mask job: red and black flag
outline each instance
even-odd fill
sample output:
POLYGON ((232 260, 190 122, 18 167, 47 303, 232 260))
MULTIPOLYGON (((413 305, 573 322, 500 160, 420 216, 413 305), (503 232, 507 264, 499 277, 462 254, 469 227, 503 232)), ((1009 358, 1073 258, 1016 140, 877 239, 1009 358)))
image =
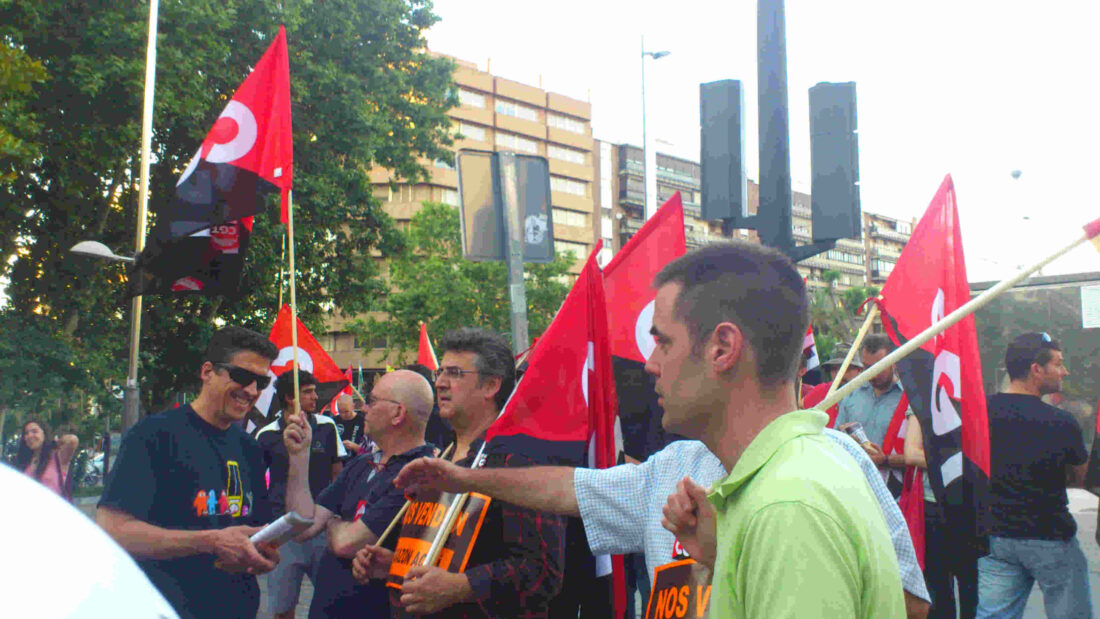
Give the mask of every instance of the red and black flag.
MULTIPOLYGON (((979 534, 984 531, 984 497, 989 484, 990 464, 989 428, 974 318, 970 314, 896 364, 911 407, 920 423, 923 434, 928 476, 937 499, 955 527, 967 527, 979 534)), ((970 300, 954 187, 951 177, 947 176, 918 224, 881 292, 882 317, 886 331, 896 344, 902 345, 970 300)), ((978 548, 984 546, 978 537, 978 548)))
MULTIPOLYGON (((338 394, 351 384, 343 371, 336 365, 299 319, 297 325, 298 361, 300 369, 311 372, 317 380, 318 409, 326 403, 332 402, 338 394)), ((284 305, 278 314, 268 339, 275 344, 278 350, 278 355, 271 365, 269 375, 276 379, 294 366, 294 351, 291 328, 292 320, 290 305, 284 305)), ((273 413, 281 409, 281 403, 274 400, 275 382, 273 379, 271 383, 261 394, 255 406, 270 418, 273 413)))
POLYGON ((240 277, 252 227, 252 216, 264 210, 269 194, 281 194, 284 214, 293 174, 293 164, 288 57, 284 27, 280 27, 276 38, 225 107, 179 179, 172 199, 154 207, 155 225, 131 273, 129 295, 187 293, 238 296, 240 277))
MULTIPOLYGON (((604 468, 616 465, 619 450, 616 428, 616 399, 609 340, 607 307, 602 275, 595 260, 602 246, 598 242, 569 294, 550 325, 527 356, 527 369, 499 418, 486 432, 487 451, 501 448, 526 455, 542 462, 604 468)), ((610 574, 616 618, 625 610, 625 572, 622 556, 597 558, 595 577, 610 574)))
POLYGON ((644 366, 655 345, 651 331, 656 292, 652 287, 653 279, 663 267, 686 252, 683 207, 679 191, 667 201, 617 253, 604 269, 604 283, 609 311, 608 319, 618 401, 619 418, 622 428, 624 452, 640 461, 664 447, 669 438, 661 426, 662 409, 658 406, 653 377, 644 372, 644 366))

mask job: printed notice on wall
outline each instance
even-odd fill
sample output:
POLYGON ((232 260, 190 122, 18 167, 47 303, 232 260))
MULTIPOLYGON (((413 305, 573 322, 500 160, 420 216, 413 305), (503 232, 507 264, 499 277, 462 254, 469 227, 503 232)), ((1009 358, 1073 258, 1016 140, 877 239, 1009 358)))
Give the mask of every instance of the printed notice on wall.
POLYGON ((1080 288, 1081 302, 1082 328, 1086 329, 1095 328, 1100 328, 1100 286, 1083 286, 1080 288))

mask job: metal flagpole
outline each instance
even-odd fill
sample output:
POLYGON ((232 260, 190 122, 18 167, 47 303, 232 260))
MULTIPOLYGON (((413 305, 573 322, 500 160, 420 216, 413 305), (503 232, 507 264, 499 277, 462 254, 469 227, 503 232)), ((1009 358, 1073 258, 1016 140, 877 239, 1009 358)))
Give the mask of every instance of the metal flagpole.
POLYGON ((1063 255, 1091 239, 1087 233, 1053 254, 1010 278, 1003 281, 961 306, 885 357, 834 393, 826 398, 814 408, 826 410, 875 376, 884 369, 900 360, 931 339, 982 307, 1001 294, 1063 255))
MULTIPOLYGON (((150 0, 142 128, 142 142, 139 196, 135 245, 137 255, 143 251, 146 233, 146 218, 149 190, 149 175, 155 80, 156 54, 156 42, 159 0, 150 0)), ((139 349, 142 306, 142 295, 132 297, 129 361, 128 374, 124 390, 123 432, 137 423, 140 412, 140 388, 138 382, 139 349)))

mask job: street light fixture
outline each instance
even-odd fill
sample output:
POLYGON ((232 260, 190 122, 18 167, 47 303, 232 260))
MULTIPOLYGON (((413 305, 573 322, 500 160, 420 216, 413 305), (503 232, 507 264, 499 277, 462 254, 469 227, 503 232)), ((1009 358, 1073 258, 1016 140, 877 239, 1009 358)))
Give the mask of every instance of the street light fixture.
POLYGON ((70 251, 77 254, 91 257, 107 259, 107 260, 133 263, 135 258, 115 254, 105 245, 97 241, 82 241, 71 247, 70 251))
POLYGON ((669 55, 670 51, 645 51, 644 34, 641 39, 641 64, 642 76, 641 80, 642 92, 642 121, 643 137, 642 144, 643 166, 643 203, 645 219, 649 218, 656 212, 656 188, 655 165, 650 166, 649 161, 650 154, 647 142, 646 119, 645 86, 645 60, 647 56, 655 60, 662 58, 669 55), (649 189, 652 184, 652 191, 649 189))

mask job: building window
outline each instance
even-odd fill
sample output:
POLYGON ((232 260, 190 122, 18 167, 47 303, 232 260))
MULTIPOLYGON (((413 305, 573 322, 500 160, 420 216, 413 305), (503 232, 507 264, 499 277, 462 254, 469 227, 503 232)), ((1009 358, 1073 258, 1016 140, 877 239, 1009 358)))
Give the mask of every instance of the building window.
POLYGON ((525 153, 537 154, 537 142, 510 133, 497 132, 495 142, 497 147, 525 153))
POLYGON ((459 195, 457 190, 453 189, 442 189, 441 198, 442 203, 452 206, 459 206, 459 195))
POLYGON ((510 101, 498 99, 495 104, 496 113, 536 122, 538 121, 537 111, 535 109, 510 101))
POLYGON ((551 176, 550 180, 550 184, 552 191, 556 191, 584 197, 587 196, 586 184, 582 182, 555 176, 551 176))
POLYGON ((553 145, 548 145, 548 153, 549 157, 580 165, 585 165, 585 152, 561 147, 553 145))
POLYGON ((908 222, 903 222, 899 221, 897 224, 897 232, 904 234, 911 234, 911 224, 908 222))
POLYGON ((478 93, 462 89, 459 89, 458 93, 460 104, 468 107, 485 108, 486 101, 484 96, 478 93))
POLYGON ((589 215, 585 213, 554 208, 552 211, 553 223, 558 226, 558 224, 585 228, 589 227, 589 215))
POLYGON ((463 136, 468 139, 480 141, 486 141, 486 133, 485 129, 479 126, 466 123, 461 123, 459 127, 459 133, 463 136))
POLYGON ((890 274, 894 267, 895 263, 882 260, 873 260, 873 269, 877 272, 879 276, 886 276, 890 274))
POLYGON ((442 159, 438 159, 433 162, 434 167, 450 170, 455 170, 454 166, 450 163, 442 159))
POLYGON ((547 114, 547 124, 552 127, 579 134, 585 134, 585 127, 584 123, 575 119, 555 114, 547 114))
POLYGON ((554 239, 554 248, 557 253, 570 253, 575 257, 578 262, 582 262, 587 258, 588 252, 588 248, 586 244, 566 241, 554 239))
POLYGON ((608 216, 601 216, 601 237, 609 241, 613 238, 613 229, 612 218, 608 216))
POLYGON ((852 254, 836 250, 829 250, 827 253, 827 257, 832 260, 840 262, 844 262, 852 264, 863 265, 864 263, 864 258, 862 255, 852 254))

